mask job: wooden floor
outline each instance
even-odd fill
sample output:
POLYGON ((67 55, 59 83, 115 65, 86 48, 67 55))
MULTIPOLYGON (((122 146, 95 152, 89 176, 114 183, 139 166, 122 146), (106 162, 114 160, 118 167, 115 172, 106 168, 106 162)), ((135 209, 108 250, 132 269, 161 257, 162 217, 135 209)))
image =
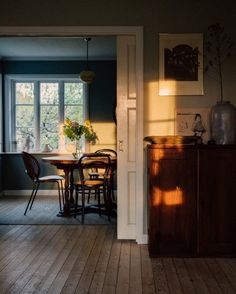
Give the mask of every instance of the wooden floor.
POLYGON ((236 259, 216 258, 149 258, 147 245, 138 245, 132 241, 117 241, 116 236, 116 226, 111 225, 0 225, 0 293, 97 293, 110 293, 132 293, 136 294, 143 293, 184 293, 188 294, 195 293, 236 293, 236 259))

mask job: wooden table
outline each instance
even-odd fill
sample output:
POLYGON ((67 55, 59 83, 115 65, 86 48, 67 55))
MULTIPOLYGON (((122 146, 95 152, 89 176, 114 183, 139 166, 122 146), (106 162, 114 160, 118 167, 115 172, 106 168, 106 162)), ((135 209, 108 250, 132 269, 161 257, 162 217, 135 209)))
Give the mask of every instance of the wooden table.
MULTIPOLYGON (((65 191, 65 199, 63 209, 63 211, 58 213, 58 216, 69 216, 71 215, 70 210, 74 203, 73 192, 73 180, 74 182, 73 173, 73 169, 78 168, 79 158, 75 159, 72 155, 68 155, 66 156, 54 156, 46 157, 42 158, 42 161, 45 162, 49 163, 64 171, 65 183, 64 187, 65 191)), ((116 166, 117 160, 116 158, 111 158, 111 160, 112 164, 116 166)))

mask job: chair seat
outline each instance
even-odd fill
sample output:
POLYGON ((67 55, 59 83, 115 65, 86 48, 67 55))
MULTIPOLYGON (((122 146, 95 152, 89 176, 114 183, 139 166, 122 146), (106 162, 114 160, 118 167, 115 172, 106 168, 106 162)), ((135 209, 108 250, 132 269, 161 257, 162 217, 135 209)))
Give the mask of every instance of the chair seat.
MULTIPOLYGON (((85 185, 83 186, 90 187, 101 186, 105 183, 101 180, 85 180, 83 184, 85 185)), ((80 181, 78 181, 74 183, 74 185, 81 186, 82 184, 82 182, 80 181)))
POLYGON ((25 210, 24 215, 26 215, 27 211, 32 208, 33 204, 39 188, 40 184, 43 183, 52 182, 57 183, 59 200, 60 212, 62 209, 62 203, 64 204, 63 186, 63 182, 64 178, 62 176, 56 175, 50 175, 39 177, 40 173, 40 166, 38 160, 32 155, 27 152, 23 151, 22 153, 22 157, 24 162, 26 172, 33 182, 34 184, 32 192, 28 202, 25 210))
POLYGON ((54 181, 63 180, 65 179, 61 176, 57 175, 46 175, 48 176, 39 177, 38 180, 42 182, 45 181, 54 181))

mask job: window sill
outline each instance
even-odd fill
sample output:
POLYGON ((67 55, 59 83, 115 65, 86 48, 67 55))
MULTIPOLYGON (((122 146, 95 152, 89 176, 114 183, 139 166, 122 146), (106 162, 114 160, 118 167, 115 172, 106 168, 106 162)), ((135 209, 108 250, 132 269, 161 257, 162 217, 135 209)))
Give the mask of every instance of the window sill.
MULTIPOLYGON (((55 151, 46 152, 40 151, 29 151, 30 154, 39 155, 51 155, 51 154, 53 155, 58 154, 56 155, 72 154, 71 152, 63 151, 59 151, 55 150, 55 151)), ((21 154, 21 152, 0 152, 0 154, 14 155, 21 154)))

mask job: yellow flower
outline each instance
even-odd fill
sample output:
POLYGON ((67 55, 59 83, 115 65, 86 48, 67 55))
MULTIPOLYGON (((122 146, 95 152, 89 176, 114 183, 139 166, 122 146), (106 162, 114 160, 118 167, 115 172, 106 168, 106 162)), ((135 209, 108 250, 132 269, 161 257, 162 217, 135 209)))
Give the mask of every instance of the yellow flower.
POLYGON ((91 125, 91 124, 90 120, 86 120, 85 119, 84 124, 86 127, 90 127, 91 125))

